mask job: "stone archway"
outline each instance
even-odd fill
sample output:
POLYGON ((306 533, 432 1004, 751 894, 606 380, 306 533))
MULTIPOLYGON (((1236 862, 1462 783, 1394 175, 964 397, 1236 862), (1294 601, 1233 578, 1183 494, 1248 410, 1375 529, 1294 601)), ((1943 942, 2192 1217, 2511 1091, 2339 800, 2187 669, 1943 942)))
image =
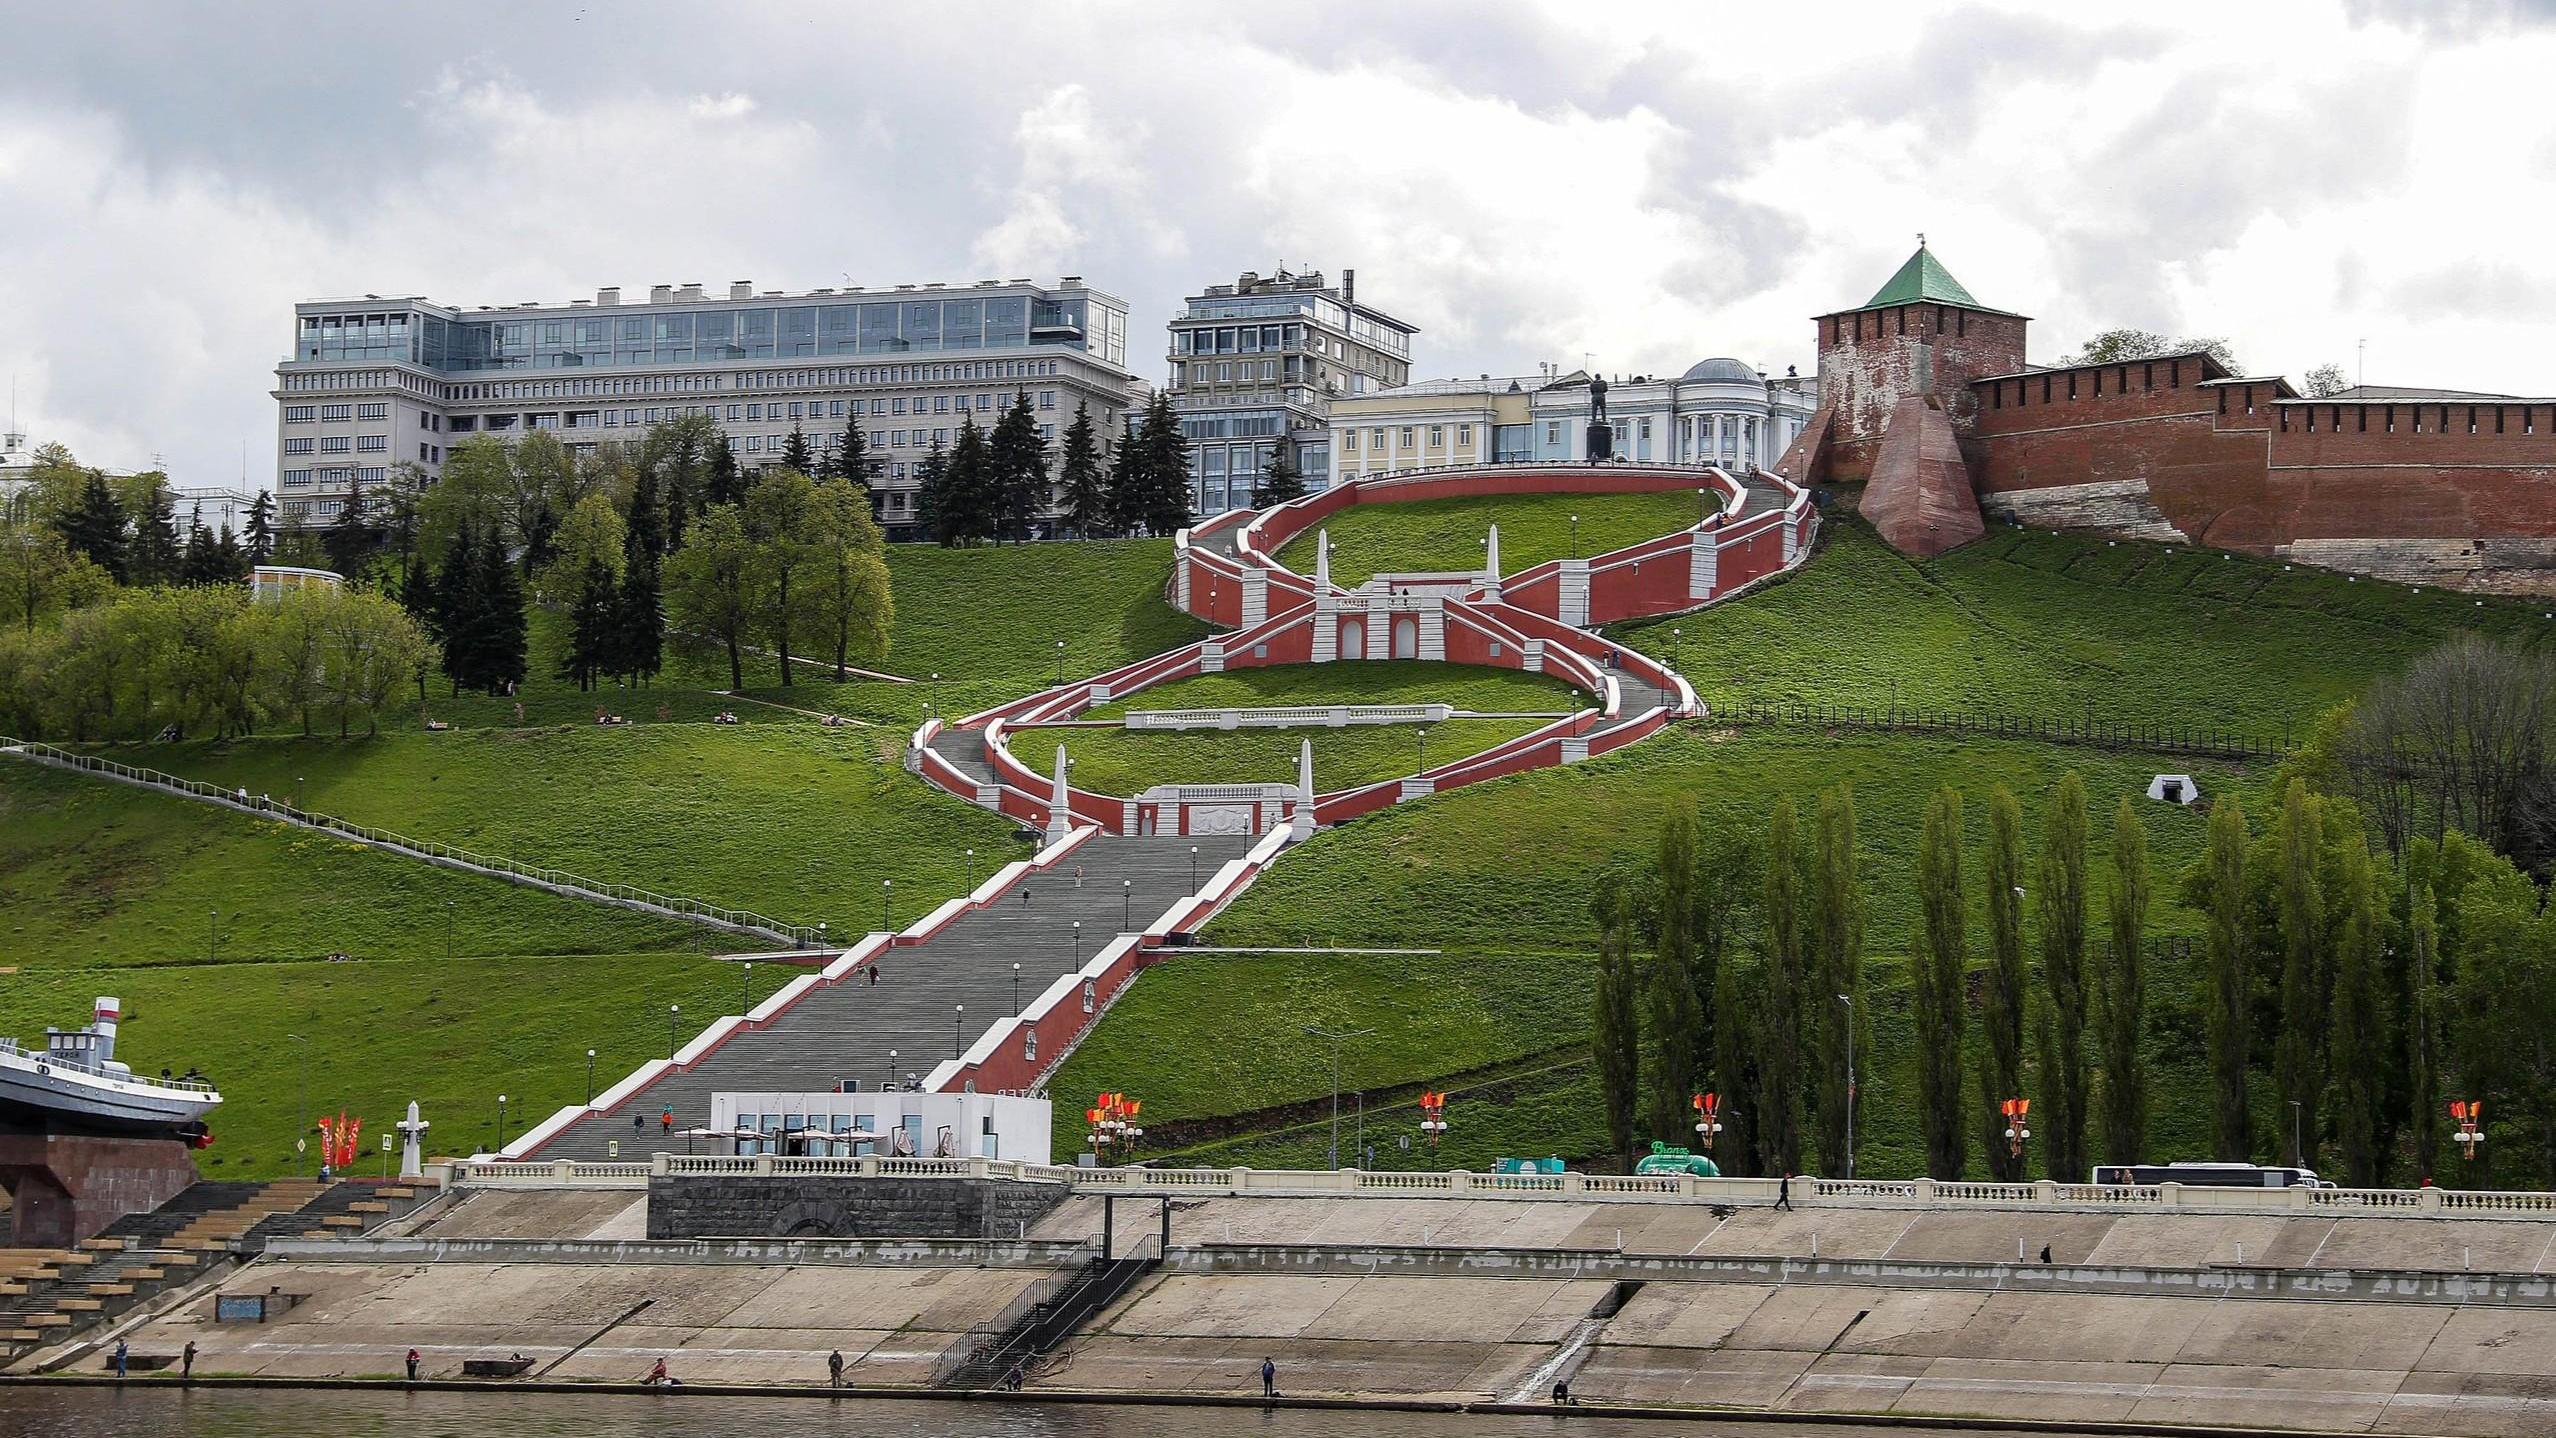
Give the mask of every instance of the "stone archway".
POLYGON ((1418 624, 1415 617, 1404 616, 1394 619, 1391 634, 1391 657, 1397 660, 1411 660, 1418 658, 1418 624))
POLYGON ((1342 621, 1340 631, 1339 657, 1343 659, 1365 659, 1365 629, 1362 619, 1350 618, 1342 621))

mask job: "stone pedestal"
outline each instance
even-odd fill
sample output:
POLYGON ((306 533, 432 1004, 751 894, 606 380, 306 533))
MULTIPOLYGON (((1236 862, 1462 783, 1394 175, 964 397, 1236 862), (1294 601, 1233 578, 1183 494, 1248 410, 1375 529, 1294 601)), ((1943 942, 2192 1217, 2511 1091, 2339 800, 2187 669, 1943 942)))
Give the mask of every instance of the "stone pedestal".
POLYGON ((67 1248, 102 1231, 121 1216, 155 1209, 200 1179, 188 1143, 175 1138, 96 1137, 53 1134, 0 1134, 0 1186, 11 1195, 11 1246, 67 1248))
POLYGON ((1605 461, 1615 458, 1614 427, 1608 422, 1593 422, 1586 427, 1586 457, 1591 461, 1605 461))

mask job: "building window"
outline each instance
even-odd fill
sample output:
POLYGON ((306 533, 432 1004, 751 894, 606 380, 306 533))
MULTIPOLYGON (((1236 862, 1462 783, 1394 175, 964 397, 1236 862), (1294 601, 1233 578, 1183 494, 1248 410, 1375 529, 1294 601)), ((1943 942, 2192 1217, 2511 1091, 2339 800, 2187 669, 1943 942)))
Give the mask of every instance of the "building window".
POLYGON ((330 404, 322 406, 321 418, 325 422, 345 421, 351 419, 351 404, 330 404))
POLYGON ((1473 434, 1473 427, 1469 424, 1462 424, 1457 427, 1457 440, 1459 447, 1469 447, 1474 443, 1473 434))
POLYGON ((1400 428, 1399 439, 1399 445, 1406 450, 1414 447, 1415 427, 1405 426, 1400 428))
POLYGON ((358 405, 356 416, 357 420, 372 421, 384 420, 388 418, 388 406, 386 402, 371 402, 358 405))
POLYGON ((1342 450, 1344 454, 1356 454, 1358 449, 1358 432, 1353 429, 1343 431, 1342 440, 1342 450))
POLYGON ((383 452, 387 451, 388 435, 366 435, 358 437, 357 447, 360 452, 383 452))
POLYGON ((310 423, 315 420, 316 408, 310 405, 285 406, 283 417, 286 423, 310 423))
POLYGON ((1432 425, 1428 427, 1429 433, 1428 444, 1433 449, 1442 448, 1444 444, 1444 427, 1440 425, 1432 425))
POLYGON ((313 451, 313 441, 305 436, 300 438, 287 438, 283 443, 283 452, 289 455, 308 454, 313 451))
POLYGON ((1038 409, 1043 410, 1055 410, 1057 391, 1041 391, 1038 398, 1038 409))
POLYGON ((287 487, 304 487, 311 483, 312 473, 308 468, 283 471, 282 482, 287 487))

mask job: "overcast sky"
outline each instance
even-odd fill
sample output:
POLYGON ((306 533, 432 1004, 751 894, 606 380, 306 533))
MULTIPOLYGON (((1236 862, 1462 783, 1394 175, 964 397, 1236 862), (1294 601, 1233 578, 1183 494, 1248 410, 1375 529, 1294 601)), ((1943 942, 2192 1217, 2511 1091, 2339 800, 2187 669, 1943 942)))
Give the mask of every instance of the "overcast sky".
POLYGON ((1416 376, 1530 372, 1543 359, 1625 373, 1678 369, 1709 354, 1811 368, 1809 315, 1862 302, 1923 233, 1982 303, 2034 315, 2030 354, 2043 362, 2113 325, 2228 338, 2249 370, 2293 373, 2367 349, 2367 380, 2556 394, 2556 105, 2556 29, 2543 7, 2341 5, 1638 6, 1301 0, 1282 7, 1144 3, 896 6, 604 3, 89 5, 0 0, 0 379, 15 376, 20 427, 118 468, 164 456, 181 484, 251 480, 272 483, 273 380, 296 298, 374 292, 469 305, 590 297, 598 285, 751 279, 765 289, 1077 274, 1132 301, 1138 373, 1162 378, 1162 323, 1181 296, 1247 269, 1356 267, 1361 297, 1418 325, 1416 376))

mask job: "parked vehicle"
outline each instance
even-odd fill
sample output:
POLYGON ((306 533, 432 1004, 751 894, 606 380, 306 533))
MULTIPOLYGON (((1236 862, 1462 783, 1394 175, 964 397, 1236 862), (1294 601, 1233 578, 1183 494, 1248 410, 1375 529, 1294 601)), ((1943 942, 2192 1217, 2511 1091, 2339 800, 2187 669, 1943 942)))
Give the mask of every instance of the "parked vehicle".
POLYGON ((2096 1165, 2090 1182, 2103 1186, 2151 1186, 2170 1182, 2190 1186, 2283 1188, 2290 1187, 2335 1187, 2308 1169, 2229 1162, 2176 1162, 2159 1165, 2096 1165))

